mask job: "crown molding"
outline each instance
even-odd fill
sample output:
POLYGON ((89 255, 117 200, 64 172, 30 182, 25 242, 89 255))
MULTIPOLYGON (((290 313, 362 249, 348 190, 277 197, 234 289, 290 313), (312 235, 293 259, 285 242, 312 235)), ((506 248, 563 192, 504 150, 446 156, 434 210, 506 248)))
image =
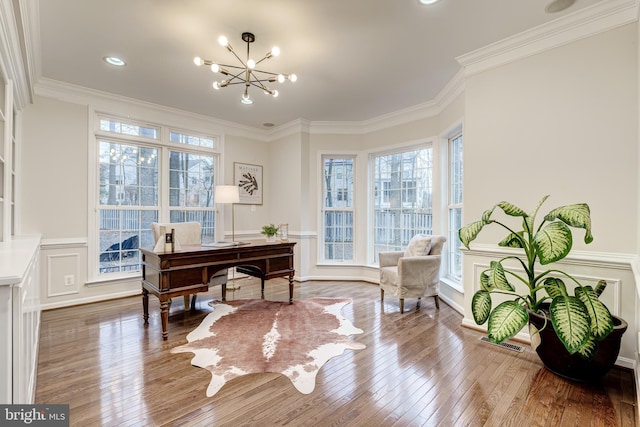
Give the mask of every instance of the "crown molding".
POLYGON ((302 133, 310 133, 310 122, 305 119, 297 119, 282 125, 276 127, 271 130, 268 135, 268 141, 272 141, 280 139, 290 135, 298 135, 302 133))
POLYGON ((637 21, 640 0, 604 0, 593 5, 518 34, 455 58, 465 68, 465 76, 473 75, 559 46, 637 21))
POLYGON ((461 68, 440 92, 436 96, 434 99, 414 106, 362 121, 356 121, 344 122, 338 121, 332 122, 314 121, 310 122, 310 131, 314 134, 365 134, 419 120, 436 116, 442 112, 451 102, 464 92, 464 73, 461 68))
POLYGON ((32 100, 32 96, 31 83, 22 60, 21 35, 20 31, 21 27, 16 20, 16 17, 23 17, 19 10, 14 10, 14 5, 19 3, 4 1, 0 3, 0 32, 2 33, 0 37, 0 68, 3 75, 9 80, 13 81, 13 90, 14 104, 18 110, 24 109, 32 100))
MULTIPOLYGON (((122 114, 129 114, 126 109, 142 108, 151 112, 162 113, 177 117, 195 119, 210 124, 221 133, 250 138, 265 142, 269 140, 268 133, 263 130, 229 121, 219 119, 149 102, 84 87, 42 77, 33 87, 36 95, 52 98, 71 103, 83 105, 91 105, 95 110, 117 111, 122 114)), ((129 113, 133 117, 149 120, 149 117, 140 117, 135 113, 129 113)))

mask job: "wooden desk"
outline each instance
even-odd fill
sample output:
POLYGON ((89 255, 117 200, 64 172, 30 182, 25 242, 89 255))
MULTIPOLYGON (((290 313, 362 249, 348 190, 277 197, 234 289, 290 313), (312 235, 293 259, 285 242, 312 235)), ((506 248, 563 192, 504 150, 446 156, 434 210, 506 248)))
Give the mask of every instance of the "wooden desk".
MULTIPOLYGON (((264 280, 279 277, 289 277, 289 303, 293 303, 293 282, 294 270, 293 266, 294 242, 270 243, 252 242, 248 244, 226 247, 188 246, 184 245, 180 251, 155 253, 151 248, 141 248, 142 258, 142 288, 144 324, 148 326, 148 303, 149 293, 157 296, 160 301, 162 328, 162 336, 165 341, 168 337, 168 326, 169 304, 171 298, 207 291, 210 278, 219 270, 239 266, 247 266, 264 280)), ((226 301, 226 283, 222 288, 222 299, 226 301)))

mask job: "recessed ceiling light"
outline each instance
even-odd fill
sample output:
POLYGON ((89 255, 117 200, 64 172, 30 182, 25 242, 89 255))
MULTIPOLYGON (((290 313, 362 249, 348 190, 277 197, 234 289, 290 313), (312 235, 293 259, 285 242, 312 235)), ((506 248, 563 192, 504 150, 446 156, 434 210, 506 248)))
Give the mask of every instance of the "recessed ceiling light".
POLYGON ((126 66, 126 62, 120 58, 112 56, 108 56, 103 58, 104 61, 109 64, 114 66, 121 67, 126 66))
POLYGON ((424 5, 429 5, 437 2, 439 0, 418 0, 418 3, 424 5))
POLYGON ((566 9, 573 5, 575 2, 575 0, 552 0, 545 8, 545 12, 550 13, 556 13, 566 9))

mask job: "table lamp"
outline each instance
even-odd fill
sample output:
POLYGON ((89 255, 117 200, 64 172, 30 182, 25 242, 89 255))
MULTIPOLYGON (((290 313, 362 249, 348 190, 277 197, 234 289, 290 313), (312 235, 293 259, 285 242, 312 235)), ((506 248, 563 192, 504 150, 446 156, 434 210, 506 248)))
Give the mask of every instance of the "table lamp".
MULTIPOLYGON (((239 203, 239 188, 234 185, 218 185, 215 187, 214 202, 220 204, 231 204, 232 210, 232 244, 237 245, 240 243, 235 241, 234 218, 234 207, 236 203, 239 203)), ((240 286, 236 286, 235 279, 235 267, 232 270, 232 277, 231 286, 226 285, 228 290, 236 290, 240 289, 240 286)))
POLYGON ((235 241, 234 218, 234 205, 239 202, 239 188, 234 185, 217 185, 215 188, 215 203, 222 204, 231 204, 232 210, 232 243, 236 244, 240 243, 235 241))

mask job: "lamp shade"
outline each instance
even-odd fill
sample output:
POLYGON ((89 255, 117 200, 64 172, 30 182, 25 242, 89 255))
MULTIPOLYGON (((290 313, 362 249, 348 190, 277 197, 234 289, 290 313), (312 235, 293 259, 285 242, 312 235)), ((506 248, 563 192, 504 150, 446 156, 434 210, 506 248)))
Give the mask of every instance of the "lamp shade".
POLYGON ((234 185, 217 185, 215 188, 215 203, 228 204, 239 203, 239 188, 234 185))

